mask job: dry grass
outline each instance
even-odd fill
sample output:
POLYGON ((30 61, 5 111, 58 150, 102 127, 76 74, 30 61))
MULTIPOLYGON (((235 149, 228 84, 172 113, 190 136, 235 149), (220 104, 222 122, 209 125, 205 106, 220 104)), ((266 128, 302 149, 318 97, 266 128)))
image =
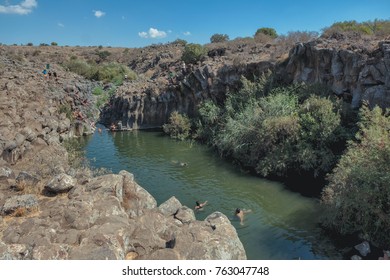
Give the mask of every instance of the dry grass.
POLYGON ((21 181, 17 183, 16 182, 15 189, 17 191, 21 193, 19 194, 29 194, 40 195, 42 192, 44 187, 42 182, 38 182, 37 184, 30 184, 25 181, 21 181))

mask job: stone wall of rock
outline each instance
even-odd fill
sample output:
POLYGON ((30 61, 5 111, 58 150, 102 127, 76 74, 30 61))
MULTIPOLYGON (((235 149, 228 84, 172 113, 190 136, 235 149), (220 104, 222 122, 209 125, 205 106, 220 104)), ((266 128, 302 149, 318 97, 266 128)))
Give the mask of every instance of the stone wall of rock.
POLYGON ((281 69, 281 77, 288 83, 294 82, 317 83, 323 84, 329 86, 335 94, 351 98, 353 107, 358 107, 364 99, 372 106, 378 105, 384 108, 390 107, 390 41, 385 41, 379 42, 378 46, 373 50, 367 50, 363 48, 345 48, 328 46, 328 41, 318 40, 310 42, 297 44, 291 51, 285 67, 281 69))
POLYGON ((274 64, 268 61, 262 61, 238 66, 232 65, 223 65, 216 63, 206 63, 198 67, 193 67, 188 69, 183 73, 176 74, 173 79, 167 78, 145 81, 139 81, 131 83, 126 83, 118 89, 117 93, 111 100, 109 105, 104 108, 101 115, 101 121, 107 125, 113 123, 121 122, 124 127, 135 129, 140 129, 160 127, 167 122, 171 113, 175 111, 192 116, 196 113, 197 107, 204 100, 211 99, 217 102, 223 102, 227 89, 236 89, 241 76, 251 76, 255 75, 259 76, 266 71, 273 69, 274 64))

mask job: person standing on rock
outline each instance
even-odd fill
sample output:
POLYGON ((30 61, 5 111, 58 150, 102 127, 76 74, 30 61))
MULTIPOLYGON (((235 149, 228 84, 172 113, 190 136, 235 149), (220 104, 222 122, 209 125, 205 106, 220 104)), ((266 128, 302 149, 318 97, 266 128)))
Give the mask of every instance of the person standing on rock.
POLYGON ((183 60, 181 67, 182 73, 184 77, 186 74, 186 65, 184 61, 183 60))

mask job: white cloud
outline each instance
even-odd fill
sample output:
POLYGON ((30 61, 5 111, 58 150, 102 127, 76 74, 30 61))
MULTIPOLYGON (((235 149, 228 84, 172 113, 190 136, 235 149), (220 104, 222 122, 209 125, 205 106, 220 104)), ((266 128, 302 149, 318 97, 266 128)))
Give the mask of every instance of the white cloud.
POLYGON ((182 35, 189 36, 192 34, 188 31, 182 33, 184 34, 182 35))
POLYGON ((21 4, 13 5, 0 5, 0 13, 9 14, 27 15, 28 14, 32 12, 34 8, 35 8, 39 5, 38 4, 36 0, 25 0, 20 3, 21 4))
POLYGON ((142 38, 148 38, 148 34, 145 32, 139 32, 138 35, 142 38))
POLYGON ((99 18, 104 16, 106 13, 102 11, 99 10, 95 11, 94 9, 93 13, 94 12, 95 17, 99 18))
POLYGON ((157 29, 153 28, 150 28, 148 32, 139 32, 138 35, 143 38, 164 38, 168 35, 167 34, 165 31, 161 31, 157 29))
POLYGON ((60 21, 57 25, 62 28, 66 26, 62 23, 60 21))

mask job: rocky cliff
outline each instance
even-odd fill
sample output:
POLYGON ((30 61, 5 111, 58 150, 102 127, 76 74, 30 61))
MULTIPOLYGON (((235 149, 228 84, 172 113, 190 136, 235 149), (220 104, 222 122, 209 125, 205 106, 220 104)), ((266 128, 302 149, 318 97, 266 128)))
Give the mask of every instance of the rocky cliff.
POLYGON ((332 39, 319 39, 309 42, 296 44, 289 53, 288 58, 281 55, 274 58, 272 52, 277 52, 276 47, 271 45, 253 51, 254 47, 244 50, 245 44, 227 52, 217 48, 209 51, 209 55, 198 65, 187 66, 183 69, 179 58, 172 58, 168 64, 162 59, 156 59, 152 69, 166 69, 148 79, 124 84, 118 91, 101 115, 102 122, 107 124, 120 121, 123 125, 133 129, 156 127, 166 123, 171 113, 177 111, 191 116, 195 114, 198 106, 203 100, 211 99, 217 102, 223 102, 226 91, 236 89, 241 76, 249 78, 257 77, 268 71, 274 71, 278 80, 286 84, 305 82, 309 84, 318 83, 329 87, 336 95, 341 96, 355 108, 359 106, 363 100, 368 101, 371 106, 378 105, 384 108, 390 106, 390 42, 359 39, 350 43, 349 38, 340 40, 332 39), (246 53, 247 56, 236 58, 235 52, 246 53), (174 73, 173 79, 168 73, 174 73))
POLYGON ((297 44, 291 51, 288 59, 281 70, 281 74, 284 80, 288 83, 296 82, 315 83, 323 84, 329 86, 335 94, 351 99, 351 103, 353 107, 357 108, 364 99, 372 106, 378 105, 384 108, 390 107, 390 41, 380 41, 377 46, 371 49, 367 49, 367 45, 363 46, 350 46, 344 47, 331 41, 321 40, 317 40, 312 42, 297 44))

